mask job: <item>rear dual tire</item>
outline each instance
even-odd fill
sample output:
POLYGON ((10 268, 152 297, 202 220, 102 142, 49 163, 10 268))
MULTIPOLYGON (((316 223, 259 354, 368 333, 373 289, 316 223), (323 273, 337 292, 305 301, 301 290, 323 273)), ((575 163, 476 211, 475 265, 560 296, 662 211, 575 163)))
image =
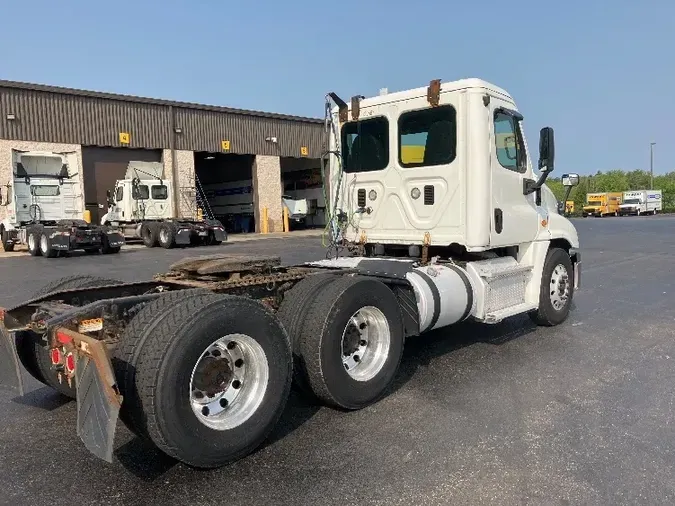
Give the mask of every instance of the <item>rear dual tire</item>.
POLYGON ((134 431, 149 439, 163 452, 189 465, 207 468, 218 467, 245 456, 261 444, 276 424, 283 411, 289 393, 292 374, 292 358, 289 338, 275 317, 258 302, 245 298, 203 293, 178 292, 175 296, 170 293, 148 304, 131 322, 152 316, 152 322, 141 323, 130 353, 134 354, 133 376, 119 381, 125 400, 121 410, 128 412, 122 418, 134 431), (163 297, 183 298, 176 302, 163 297))
MULTIPOLYGON (((30 331, 21 331, 16 334, 16 345, 19 358, 26 369, 36 380, 52 388, 60 394, 72 399, 76 399, 76 389, 74 381, 69 385, 65 380, 60 381, 57 372, 53 369, 49 350, 46 341, 39 335, 30 331)), ((74 275, 62 278, 47 284, 33 294, 33 298, 41 297, 55 291, 93 287, 119 284, 120 282, 115 280, 91 276, 74 275)))
POLYGON ((323 403, 339 409, 354 410, 363 408, 379 400, 391 386, 401 361, 404 342, 404 333, 402 317, 396 297, 388 287, 377 280, 358 277, 327 276, 297 287, 297 292, 286 299, 280 310, 280 317, 291 334, 294 345, 296 383, 305 391, 309 390, 323 403))

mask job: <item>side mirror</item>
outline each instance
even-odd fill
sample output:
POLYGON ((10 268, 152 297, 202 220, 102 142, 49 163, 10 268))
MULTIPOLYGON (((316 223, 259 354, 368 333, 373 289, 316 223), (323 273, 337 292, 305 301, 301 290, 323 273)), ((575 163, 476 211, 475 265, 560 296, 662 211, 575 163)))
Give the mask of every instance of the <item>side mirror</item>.
POLYGON ((545 127, 540 130, 539 151, 539 160, 538 167, 541 172, 552 172, 554 168, 555 147, 554 142, 554 133, 552 127, 545 127))
POLYGON ((562 177, 562 182, 563 186, 568 187, 573 187, 578 185, 580 181, 579 175, 577 174, 563 174, 562 177))

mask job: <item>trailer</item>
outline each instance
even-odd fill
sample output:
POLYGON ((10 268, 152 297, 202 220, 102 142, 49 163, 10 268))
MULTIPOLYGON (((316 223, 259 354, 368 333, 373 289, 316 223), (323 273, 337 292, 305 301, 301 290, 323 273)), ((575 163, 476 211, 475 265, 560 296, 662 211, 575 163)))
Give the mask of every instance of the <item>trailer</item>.
POLYGON ((639 190, 635 191, 628 191, 623 193, 623 202, 619 207, 619 216, 633 215, 638 216, 646 214, 655 215, 657 212, 662 211, 662 190, 639 190))
POLYGON ((141 239, 146 247, 160 246, 169 249, 177 246, 200 245, 218 245, 227 240, 227 234, 222 224, 211 215, 204 218, 174 218, 174 207, 172 203, 172 183, 162 178, 163 164, 155 162, 130 161, 124 179, 116 181, 114 191, 107 191, 108 211, 101 219, 101 225, 111 227, 128 239, 141 239))
MULTIPOLYGON (((274 428, 286 405, 292 381, 314 402, 342 410, 360 410, 385 396, 397 373, 406 340, 470 319, 492 325, 512 316, 526 314, 538 325, 557 326, 567 319, 580 279, 581 258, 577 233, 572 223, 557 212, 556 198, 544 182, 554 166, 554 131, 547 127, 540 131, 538 174, 534 169, 519 125, 523 118, 506 91, 484 81, 473 79, 440 84, 436 79, 426 87, 368 99, 354 97, 349 105, 335 94, 328 95, 336 106, 327 108, 329 151, 324 158, 332 175, 328 258, 285 267, 277 257, 212 255, 184 259, 151 280, 130 283, 88 276, 67 277, 38 290, 30 300, 0 312, 0 382, 23 393, 23 370, 65 395, 77 399, 76 431, 89 451, 110 463, 117 420, 171 457, 195 467, 210 468, 225 465, 253 452, 274 428), (390 138, 410 136, 426 138, 420 160, 402 162, 387 153, 390 138)), ((576 173, 562 176, 567 192, 580 181, 576 173)))
POLYGON ((75 250, 82 250, 90 254, 101 252, 105 254, 119 253, 125 239, 111 227, 93 225, 83 220, 79 178, 70 165, 76 153, 34 152, 13 150, 13 179, 0 191, 0 209, 4 216, 0 224, 0 235, 4 251, 12 251, 18 245, 26 245, 32 256, 56 257, 75 250))

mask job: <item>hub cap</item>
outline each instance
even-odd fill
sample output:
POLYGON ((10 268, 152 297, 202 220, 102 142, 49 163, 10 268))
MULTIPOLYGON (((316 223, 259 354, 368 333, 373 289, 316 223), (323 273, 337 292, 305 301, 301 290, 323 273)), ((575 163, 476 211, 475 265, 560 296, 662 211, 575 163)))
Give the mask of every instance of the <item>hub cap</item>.
POLYGON ((35 240, 35 236, 32 234, 31 233, 28 237, 28 245, 29 249, 34 251, 36 248, 35 240))
POLYGON ((565 266, 559 263, 554 269, 551 277, 550 288, 550 300, 553 307, 557 312, 563 309, 569 297, 570 289, 569 277, 568 272, 565 266))
POLYGON ((343 366, 351 378, 357 381, 368 381, 372 379, 380 372, 387 360, 391 343, 391 336, 388 321, 381 310, 373 306, 365 306, 352 315, 343 333, 341 345, 343 366))
POLYGON ((47 251, 48 249, 47 239, 46 235, 43 234, 40 239, 40 247, 43 253, 47 251))
POLYGON ((269 379, 269 367, 265 352, 258 342, 249 336, 242 334, 231 334, 223 337, 214 342, 205 350, 193 369, 190 382, 190 402, 192 410, 199 421, 211 429, 224 431, 235 428, 249 419, 262 403, 269 379))
POLYGON ((166 230, 165 229, 161 229, 163 230, 160 230, 160 239, 163 243, 167 243, 168 241, 168 234, 166 230))

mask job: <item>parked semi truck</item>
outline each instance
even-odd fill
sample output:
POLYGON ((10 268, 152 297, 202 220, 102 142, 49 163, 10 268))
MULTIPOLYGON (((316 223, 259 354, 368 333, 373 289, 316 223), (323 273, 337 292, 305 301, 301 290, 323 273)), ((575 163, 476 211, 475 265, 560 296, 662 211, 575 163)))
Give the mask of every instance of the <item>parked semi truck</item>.
MULTIPOLYGON (((332 92, 327 105, 328 151, 323 158, 331 172, 329 258, 283 267, 277 257, 215 255, 184 259, 153 280, 130 282, 84 276, 67 277, 38 290, 30 300, 0 312, 1 380, 21 393, 23 384, 21 365, 38 380, 77 400, 76 430, 88 450, 110 462, 118 417, 134 432, 178 460, 197 467, 217 467, 247 455, 258 447, 276 425, 286 404, 292 380, 315 402, 345 410, 359 410, 384 397, 398 372, 405 340, 466 320, 494 324, 514 315, 527 314, 538 324, 550 327, 565 322, 580 280, 579 238, 572 223, 557 212, 555 196, 544 183, 554 167, 554 133, 548 126, 540 131, 538 163, 535 170, 524 138, 523 117, 507 91, 479 79, 451 82, 431 81, 429 86, 372 98, 354 97, 348 103, 332 92), (409 136, 425 139, 421 160, 402 162, 396 155, 409 136)), ((580 181, 575 173, 562 177, 568 190, 580 181)))
POLYGON ((662 190, 638 190, 636 191, 628 191, 623 193, 623 201, 619 208, 619 215, 623 216, 628 215, 634 215, 649 214, 653 215, 662 210, 662 190))
POLYGON ((620 192, 602 192, 598 193, 587 193, 587 204, 582 209, 582 217, 593 216, 601 217, 608 216, 618 216, 619 212, 619 207, 622 201, 623 194, 620 192))
POLYGON ((0 224, 0 233, 3 249, 10 252, 18 245, 27 245, 29 253, 34 256, 54 257, 76 250, 83 250, 88 253, 118 253, 124 243, 124 238, 110 227, 92 225, 84 220, 79 177, 73 167, 77 153, 36 152, 12 150, 12 180, 0 189, 0 208, 4 216, 0 224))
POLYGON ((130 161, 124 179, 116 181, 114 191, 107 191, 108 211, 101 219, 101 224, 119 231, 124 237, 132 239, 141 239, 146 247, 154 247, 158 245, 167 249, 175 246, 198 245, 219 245, 228 237, 222 224, 211 216, 204 219, 184 218, 174 218, 174 211, 171 182, 162 178, 163 164, 156 162, 148 162, 130 161))

